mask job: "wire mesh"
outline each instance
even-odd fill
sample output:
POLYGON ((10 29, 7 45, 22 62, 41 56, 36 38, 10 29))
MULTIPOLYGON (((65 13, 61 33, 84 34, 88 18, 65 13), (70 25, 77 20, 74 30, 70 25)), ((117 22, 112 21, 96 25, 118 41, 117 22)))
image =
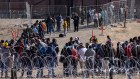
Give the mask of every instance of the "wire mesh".
POLYGON ((60 14, 64 17, 68 16, 67 15, 67 6, 63 5, 49 5, 51 6, 47 5, 49 6, 45 5, 33 5, 31 6, 32 18, 35 19, 43 19, 48 17, 49 16, 58 16, 56 15, 60 14))

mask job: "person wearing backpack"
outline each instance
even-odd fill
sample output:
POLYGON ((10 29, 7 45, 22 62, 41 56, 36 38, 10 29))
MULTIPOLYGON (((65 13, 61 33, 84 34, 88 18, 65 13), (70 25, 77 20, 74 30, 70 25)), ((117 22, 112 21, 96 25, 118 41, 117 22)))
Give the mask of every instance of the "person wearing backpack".
POLYGON ((43 77, 43 69, 42 68, 44 67, 44 63, 41 61, 43 60, 40 60, 43 59, 46 55, 47 45, 42 41, 39 39, 37 39, 37 44, 36 45, 38 49, 39 55, 39 56, 42 58, 37 60, 39 61, 39 67, 40 68, 37 72, 37 77, 43 77))
POLYGON ((61 63, 63 63, 63 74, 66 78, 67 77, 71 74, 68 73, 70 72, 69 69, 69 64, 70 62, 68 57, 72 55, 71 50, 71 46, 67 45, 69 44, 67 42, 61 51, 61 52, 60 56, 61 54, 59 61, 61 63))

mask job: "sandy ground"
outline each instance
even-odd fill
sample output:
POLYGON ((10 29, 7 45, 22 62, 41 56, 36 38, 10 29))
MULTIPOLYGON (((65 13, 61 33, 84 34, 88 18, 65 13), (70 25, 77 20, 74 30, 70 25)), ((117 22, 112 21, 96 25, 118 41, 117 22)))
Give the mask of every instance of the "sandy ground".
MULTIPOLYGON (((134 22, 130 23, 128 23, 126 24, 127 28, 122 28, 124 27, 119 25, 116 27, 109 27, 111 26, 106 27, 104 31, 104 35, 102 36, 103 35, 99 35, 101 34, 101 30, 98 29, 100 28, 93 28, 89 27, 91 28, 84 28, 79 30, 81 31, 77 32, 73 32, 73 30, 72 30, 69 32, 68 33, 66 37, 62 38, 58 38, 58 34, 56 34, 53 36, 51 36, 52 38, 55 37, 57 39, 58 43, 58 44, 61 46, 59 47, 64 46, 65 43, 68 42, 70 37, 79 37, 81 42, 84 44, 90 41, 89 40, 89 39, 92 35, 92 29, 94 33, 94 34, 98 39, 99 43, 105 43, 107 39, 106 40, 106 36, 109 35, 111 38, 113 42, 115 47, 116 47, 116 43, 119 42, 125 41, 130 39, 128 38, 133 38, 135 36, 140 36, 140 23, 134 22)), ((45 36, 48 37, 49 37, 49 36, 45 36)))
MULTIPOLYGON (((60 47, 63 47, 66 42, 68 42, 70 37, 79 37, 81 42, 84 43, 90 42, 89 41, 89 39, 92 35, 92 30, 94 31, 94 35, 98 38, 99 43, 105 43, 106 39, 106 36, 109 35, 110 35, 111 38, 114 44, 114 47, 118 41, 124 41, 129 39, 127 38, 131 38, 135 36, 140 36, 140 23, 135 22, 131 22, 126 24, 127 28, 123 28, 123 26, 121 26, 118 24, 117 23, 117 27, 111 27, 109 26, 105 28, 104 32, 104 36, 99 35, 101 34, 101 30, 98 29, 100 28, 91 28, 94 26, 90 26, 90 27, 85 25, 85 28, 82 27, 84 26, 80 26, 80 28, 83 28, 78 31, 80 32, 73 32, 73 25, 71 22, 71 27, 72 27, 70 31, 68 32, 66 37, 62 38, 59 38, 59 33, 56 33, 51 36, 50 35, 46 35, 46 37, 56 38, 60 47)), ((0 39, 7 39, 7 40, 11 38, 12 37, 11 33, 12 29, 17 30, 15 29, 20 29, 18 34, 20 34, 22 32, 21 27, 17 26, 14 26, 20 24, 20 23, 22 24, 26 23, 25 24, 29 21, 25 20, 15 19, 13 20, 0 20, 0 39), (6 22, 7 21, 9 22, 6 22)), ((36 22, 34 21, 36 20, 32 20, 32 23, 36 22)))

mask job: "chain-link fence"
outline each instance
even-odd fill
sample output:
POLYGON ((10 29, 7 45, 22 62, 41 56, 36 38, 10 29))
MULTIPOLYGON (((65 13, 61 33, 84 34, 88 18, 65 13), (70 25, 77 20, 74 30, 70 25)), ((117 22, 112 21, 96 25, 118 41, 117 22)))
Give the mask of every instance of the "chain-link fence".
POLYGON ((140 19, 140 7, 139 9, 140 5, 135 5, 134 14, 136 19, 140 19))
POLYGON ((78 14, 78 15, 80 18, 80 25, 87 25, 87 13, 86 15, 87 11, 87 7, 86 6, 80 7, 82 6, 77 6, 75 7, 71 7, 70 9, 71 19, 73 19, 74 15, 77 14, 78 14))
POLYGON ((0 11, 0 18, 1 22, 0 20, 0 26, 3 27, 11 26, 12 24, 12 26, 17 25, 22 25, 23 22, 24 24, 24 20, 25 22, 27 18, 26 3, 24 2, 2 2, 4 3, 0 3, 1 4, 3 5, 0 5, 1 6, 0 11), (18 18, 18 22, 17 20, 18 18))
POLYGON ((93 6, 95 5, 89 6, 79 6, 71 7, 70 11, 71 17, 73 17, 75 13, 79 15, 80 19, 80 26, 84 25, 89 26, 98 27, 102 25, 105 26, 112 24, 111 25, 117 24, 121 22, 124 22, 125 20, 125 16, 126 14, 126 19, 128 20, 132 20, 136 18, 139 18, 139 14, 140 10, 139 12, 140 9, 138 9, 139 5, 136 5, 138 1, 132 0, 121 0, 119 1, 114 1, 106 4, 100 5, 93 6))
POLYGON ((3 19, 15 19, 20 18, 25 19, 27 17, 26 12, 26 3, 24 2, 0 2, 0 18, 3 19))
POLYGON ((32 19, 43 19, 49 16, 55 16, 59 14, 60 14, 64 17, 66 17, 68 13, 66 12, 70 12, 71 16, 73 16, 75 12, 76 13, 78 14, 80 18, 80 22, 79 22, 81 26, 91 26, 89 25, 99 26, 100 22, 99 19, 96 24, 96 17, 100 18, 100 15, 101 13, 102 20, 102 24, 106 26, 107 25, 119 22, 124 22, 125 10, 127 10, 127 19, 139 18, 140 17, 139 14, 140 13, 139 6, 137 3, 139 3, 138 0, 122 0, 120 1, 115 1, 102 5, 81 6, 77 6, 73 7, 70 8, 70 11, 66 11, 68 10, 68 7, 65 5, 28 5, 31 7, 28 7, 30 11, 31 12, 27 12, 27 10, 26 3, 24 2, 1 2, 0 5, 0 18, 3 19, 15 19, 19 18, 23 19, 27 19, 28 16, 26 15, 30 15, 32 19), (99 16, 95 16, 98 15, 99 15, 99 16))
POLYGON ((49 6, 43 5, 32 5, 31 8, 32 19, 43 19, 48 17, 49 16, 58 16, 56 15, 61 14, 62 17, 66 17, 67 15, 67 6, 63 5, 49 5, 51 6, 47 5, 49 6))
POLYGON ((3 38, 4 39, 9 39, 11 37, 12 39, 12 34, 18 33, 18 35, 20 34, 22 30, 21 30, 24 24, 29 24, 29 22, 27 18, 27 14, 26 7, 27 6, 26 2, 0 2, 0 32, 1 30, 0 34, 3 38))
POLYGON ((127 0, 127 3, 130 10, 130 13, 131 17, 134 17, 134 19, 139 19, 140 18, 140 14, 139 16, 140 12, 140 8, 139 10, 140 4, 139 6, 140 1, 138 0, 127 0))
POLYGON ((102 5, 97 5, 83 6, 79 6, 71 7, 69 11, 68 6, 64 5, 30 5, 24 2, 0 2, 0 26, 3 27, 19 25, 21 26, 29 24, 30 26, 32 22, 33 24, 35 20, 30 21, 32 20, 30 19, 44 19, 48 17, 49 16, 54 16, 54 17, 58 15, 59 13, 64 18, 68 15, 66 14, 70 14, 70 23, 69 23, 71 27, 74 25, 73 22, 73 17, 75 14, 76 12, 80 18, 79 23, 80 27, 100 27, 101 25, 105 26, 119 24, 117 23, 124 22, 125 20, 125 13, 126 15, 126 19, 128 20, 139 19, 140 17, 140 10, 139 8, 140 6, 138 5, 139 1, 137 0, 123 0, 119 1, 115 1, 102 5), (70 12, 71 13, 66 13, 69 12, 70 12))

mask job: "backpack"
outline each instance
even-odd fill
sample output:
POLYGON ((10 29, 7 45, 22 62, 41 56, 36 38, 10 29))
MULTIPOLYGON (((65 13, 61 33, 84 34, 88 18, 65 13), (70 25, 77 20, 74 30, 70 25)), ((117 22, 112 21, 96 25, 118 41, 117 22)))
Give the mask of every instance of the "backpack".
POLYGON ((55 57, 56 55, 55 46, 52 44, 50 44, 46 51, 49 56, 51 56, 55 57))
POLYGON ((64 34, 60 33, 62 34, 59 34, 59 37, 64 37, 64 34))
POLYGON ((46 48, 45 47, 41 47, 39 50, 39 51, 41 55, 42 56, 46 55, 46 48))

